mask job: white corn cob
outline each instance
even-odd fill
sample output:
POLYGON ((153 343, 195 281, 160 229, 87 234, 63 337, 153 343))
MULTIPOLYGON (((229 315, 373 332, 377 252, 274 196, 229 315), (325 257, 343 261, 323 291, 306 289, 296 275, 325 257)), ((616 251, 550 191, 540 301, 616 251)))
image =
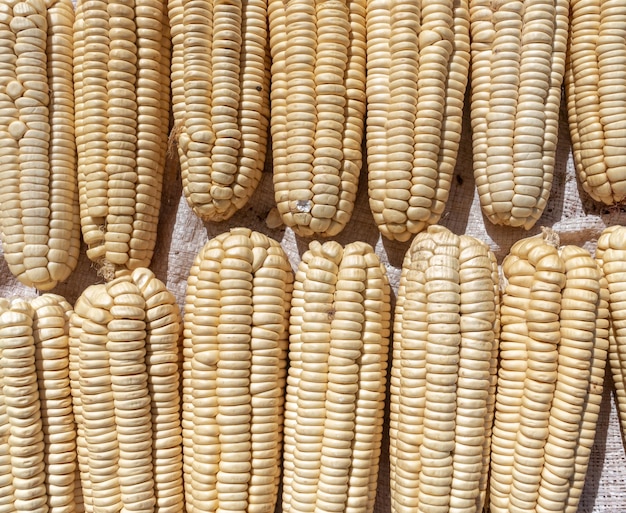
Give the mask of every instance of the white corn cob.
POLYGON ((282 508, 285 513, 314 512, 329 512, 364 513, 373 511, 377 485, 379 459, 381 447, 390 322, 390 292, 385 271, 371 247, 363 242, 350 243, 344 248, 336 242, 312 242, 297 271, 291 313, 289 355, 290 367, 286 394, 283 489, 282 508))
POLYGON ((0 368, 2 375, 2 391, 4 402, 6 424, 2 427, 4 434, 1 453, 5 471, 8 467, 9 474, 3 477, 3 510, 18 513, 45 508, 47 500, 45 481, 44 442, 35 359, 35 345, 33 335, 33 309, 27 301, 17 300, 7 305, 0 315, 0 368))
MULTIPOLYGON (((11 459, 9 443, 10 425, 4 393, 4 373, 0 365, 0 510, 4 512, 14 512, 13 481, 11 465, 11 459)), ((0 316, 5 315, 10 303, 5 298, 0 298, 0 316)), ((2 363, 0 351, 0 364, 2 363)))
POLYGON ((77 503, 82 503, 82 493, 76 479, 77 464, 76 431, 70 385, 69 344, 69 323, 72 307, 63 297, 51 294, 45 294, 30 301, 34 311, 33 326, 33 333, 35 345, 35 361, 39 391, 44 448, 45 484, 47 495, 47 512, 52 513, 76 512, 77 503))
POLYGON ((602 290, 603 283, 599 267, 586 250, 573 246, 558 247, 558 241, 539 236, 521 240, 513 245, 502 265, 506 282, 501 309, 500 367, 491 448, 490 510, 494 512, 520 513, 524 512, 575 511, 582 490, 602 392, 602 382, 608 341, 606 292, 602 290))
POLYGON ((473 140, 474 174, 483 212, 492 223, 531 228, 543 213, 550 193, 554 173, 561 90, 565 69, 565 59, 569 22, 569 0, 470 0, 471 52, 471 117, 473 140))
POLYGON ((76 7, 74 74, 76 102, 76 135, 81 226, 88 257, 97 264, 105 279, 113 279, 115 271, 149 266, 154 251, 167 145, 169 114, 169 78, 170 42, 165 0, 79 0, 76 7))
MULTIPOLYGON (((583 406, 582 420, 578 445, 575 450, 575 472, 570 478, 570 487, 568 491, 565 513, 576 513, 582 494, 591 453, 594 443, 602 399, 605 375, 605 369, 610 345, 611 333, 609 318, 609 292, 607 279, 602 275, 600 282, 600 297, 596 322, 596 339, 591 358, 590 369, 591 374, 588 393, 583 406)), ((603 265, 598 260, 598 265, 603 265)))
POLYGON ((609 362, 617 399, 616 404, 622 432, 626 432, 626 358, 624 354, 624 346, 625 342, 622 332, 626 317, 624 313, 624 287, 626 283, 623 279, 624 256, 626 256, 626 227, 617 225, 606 228, 598 240, 596 255, 597 260, 602 267, 603 274, 608 283, 610 319, 611 324, 610 333, 609 362))
POLYGON ((68 277, 77 264, 80 240, 74 128, 74 96, 72 82, 72 28, 74 13, 70 0, 27 0, 23 1, 3 0, 0 4, 0 155, 0 223, 4 255, 11 271, 22 283, 43 290, 49 290, 68 277))
POLYGON ((286 255, 277 242, 247 228, 235 228, 210 240, 200 251, 190 271, 185 305, 183 383, 183 438, 186 511, 193 513, 221 511, 246 511, 253 513, 273 511, 278 491, 283 419, 283 395, 285 383, 289 309, 293 279, 293 274, 286 255))
POLYGON ((470 49, 469 32, 469 9, 467 0, 439 0, 435 2, 416 0, 367 0, 367 158, 369 201, 377 226, 387 238, 407 241, 416 233, 439 220, 444 210, 451 186, 461 134, 462 111, 469 70, 470 49))
POLYGON ((267 27, 267 0, 238 0, 234 1, 214 0, 169 0, 168 5, 173 47, 171 72, 173 107, 175 126, 171 137, 177 142, 184 194, 193 211, 204 220, 221 221, 229 218, 246 204, 259 183, 265 163, 269 118, 269 93, 270 87, 267 27))
POLYGON ((90 513, 94 512, 89 472, 87 440, 85 436, 84 421, 82 410, 82 399, 79 380, 80 376, 80 336, 82 329, 82 317, 70 314, 69 343, 69 373, 70 387, 76 431, 77 469, 75 479, 76 484, 75 491, 80 490, 82 495, 77 497, 77 513, 90 513))
POLYGON ((394 322, 394 340, 391 388, 390 457, 392 508, 393 512, 482 512, 486 497, 489 446, 494 400, 497 353, 498 307, 499 302, 497 264, 494 255, 485 244, 467 236, 456 236, 445 228, 435 225, 416 236, 404 260, 394 322))
POLYGON ((179 344, 182 326, 182 320, 174 297, 160 280, 156 279, 153 273, 146 269, 137 269, 131 275, 134 282, 139 288, 145 300, 146 310, 146 367, 148 375, 148 390, 151 400, 152 446, 152 460, 155 500, 155 513, 180 513, 183 509, 182 444, 182 434, 180 420, 180 375, 179 371, 180 355, 179 344))
POLYGON ((577 175, 584 190, 595 200, 609 205, 622 202, 626 197, 626 164, 623 128, 626 121, 626 79, 620 70, 626 62, 626 5, 616 0, 571 0, 570 33, 565 81, 570 132, 577 175))
POLYGON ((275 199, 284 224, 303 236, 332 236, 338 234, 350 219, 354 207, 362 161, 362 145, 365 110, 366 0, 270 0, 268 7, 272 63, 271 124, 275 199))
POLYGON ((71 377, 78 430, 78 459, 86 512, 131 511, 180 513, 183 509, 182 463, 179 384, 179 358, 180 314, 174 297, 149 269, 139 268, 104 285, 94 285, 85 290, 77 301, 71 320, 71 377))

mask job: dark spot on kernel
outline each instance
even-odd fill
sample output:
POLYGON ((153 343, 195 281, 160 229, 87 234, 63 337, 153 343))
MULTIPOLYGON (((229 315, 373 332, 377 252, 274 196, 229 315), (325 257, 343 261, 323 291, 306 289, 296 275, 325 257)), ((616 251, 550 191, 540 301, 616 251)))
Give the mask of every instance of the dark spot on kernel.
POLYGON ((333 320, 335 318, 336 310, 332 308, 327 312, 327 313, 329 320, 333 320))
POLYGON ((262 90, 262 87, 260 86, 256 86, 256 90, 259 92, 263 91, 262 90))

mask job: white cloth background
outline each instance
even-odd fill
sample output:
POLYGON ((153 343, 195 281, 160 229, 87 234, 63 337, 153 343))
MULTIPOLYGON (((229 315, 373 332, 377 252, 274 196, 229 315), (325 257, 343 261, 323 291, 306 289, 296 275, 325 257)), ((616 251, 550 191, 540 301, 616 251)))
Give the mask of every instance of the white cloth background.
MULTIPOLYGON (((458 234, 468 234, 488 242, 501 262, 510 247, 516 240, 539 232, 541 226, 551 227, 559 233, 562 243, 582 245, 593 252, 599 235, 607 225, 626 224, 626 213, 619 208, 607 208, 593 203, 578 187, 574 171, 565 113, 562 107, 557 160, 551 198, 542 218, 530 232, 513 228, 492 226, 482 216, 473 180, 469 120, 466 114, 463 137, 449 200, 441 223, 458 234)), ((309 241, 295 236, 290 229, 269 229, 264 220, 274 204, 271 170, 268 164, 260 186, 246 208, 228 221, 218 224, 204 223, 195 216, 181 197, 182 189, 177 160, 175 156, 169 159, 166 171, 157 245, 151 268, 168 286, 183 307, 187 275, 195 255, 208 239, 235 226, 244 226, 263 232, 281 242, 295 268, 309 241)), ((602 512, 626 512, 626 458, 614 404, 611 381, 607 379, 596 441, 591 458, 588 475, 579 513, 602 512)), ((361 176, 360 189, 353 216, 345 230, 335 239, 344 244, 356 240, 366 241, 372 245, 385 263, 395 297, 403 255, 410 244, 382 240, 368 207, 366 175, 364 171, 361 176)), ((64 295, 72 304, 87 286, 101 281, 87 258, 83 246, 78 267, 68 280, 52 291, 64 295)), ((0 259, 0 295, 7 297, 19 296, 34 297, 38 292, 18 283, 10 273, 4 259, 0 259)), ((387 447, 385 443, 380 473, 376 513, 386 513, 390 510, 387 447)))

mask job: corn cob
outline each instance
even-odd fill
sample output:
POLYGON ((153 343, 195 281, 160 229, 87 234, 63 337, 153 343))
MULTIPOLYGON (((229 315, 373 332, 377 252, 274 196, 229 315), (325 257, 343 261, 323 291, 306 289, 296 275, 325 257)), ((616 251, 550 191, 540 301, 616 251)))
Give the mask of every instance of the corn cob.
POLYGON ((393 360, 391 382, 390 459, 392 512, 482 512, 486 496, 490 431, 493 415, 498 339, 497 311, 499 301, 497 263, 493 254, 485 244, 467 236, 456 236, 445 228, 435 225, 416 236, 404 259, 394 321, 393 360))
MULTIPOLYGON (((600 298, 596 323, 596 334, 590 367, 591 374, 588 393, 583 406, 581 427, 578 445, 575 450, 575 472, 570 478, 570 487, 568 491, 565 513, 576 513, 581 498, 592 448, 594 443, 597 425, 600 411, 605 375, 605 367, 612 337, 609 319, 609 299, 608 282, 603 275, 600 281, 600 298)), ((598 261, 599 267, 603 265, 598 261)))
POLYGON ((454 171, 461 134, 462 112, 469 68, 470 51, 468 2, 464 0, 430 2, 393 0, 369 0, 367 7, 367 146, 369 202, 377 225, 386 237, 403 241, 440 219, 447 201, 454 171))
POLYGON ((526 238, 514 244, 502 265, 506 282, 501 309, 500 367, 498 374, 495 418, 491 446, 490 510, 496 513, 576 511, 587 467, 589 451, 594 437, 608 343, 607 306, 599 267, 585 250, 572 246, 559 248, 557 239, 540 237, 526 238))
MULTIPOLYGON (((0 365, 0 510, 10 512, 14 511, 14 504, 11 462, 10 449, 8 441, 10 434, 10 426, 6 403, 4 395, 4 373, 0 365)), ((10 301, 0 297, 0 316, 5 315, 10 301)), ((0 351, 0 364, 2 363, 0 351)))
POLYGON ((221 221, 229 218, 246 204, 259 183, 265 163, 269 118, 269 58, 267 34, 267 0, 205 1, 169 0, 168 6, 171 25, 173 50, 171 71, 173 106, 175 125, 172 135, 177 144, 180 161, 184 195, 194 212, 204 220, 221 221))
POLYGON ((33 335, 33 309, 27 301, 17 300, 5 306, 0 316, 0 368, 2 375, 2 391, 6 424, 1 427, 5 435, 2 439, 3 482, 3 511, 31 511, 45 507, 47 500, 45 484, 44 441, 35 360, 35 345, 33 335))
POLYGON ((185 305, 183 362, 183 439, 186 510, 190 513, 218 511, 247 511, 251 513, 273 511, 278 491, 288 328, 288 313, 291 296, 293 276, 287 257, 278 243, 259 233, 243 228, 236 228, 209 241, 199 253, 190 271, 185 305))
POLYGON ((180 513, 183 509, 183 498, 179 384, 179 356, 180 314, 174 297, 149 269, 139 268, 104 285, 95 285, 86 289, 77 301, 71 319, 72 361, 70 377, 75 401, 79 397, 76 419, 78 426, 78 459, 86 511, 134 511, 180 513))
POLYGON ((374 506, 381 446, 390 322, 390 292, 386 274, 370 245, 360 242, 349 244, 344 248, 335 242, 320 243, 316 241, 311 243, 297 271, 291 313, 289 350, 290 366, 286 394, 284 468, 282 508, 285 513, 312 512, 372 512, 374 506))
POLYGON ((113 279, 116 270, 149 266, 154 251, 167 143, 169 114, 169 75, 170 47, 166 8, 163 0, 78 0, 76 8, 74 75, 76 100, 76 141, 78 153, 78 174, 81 223, 83 238, 88 247, 87 256, 98 265, 105 279, 113 279))
POLYGON ((624 353, 624 340, 621 334, 625 323, 625 318, 623 305, 624 283, 622 272, 623 259, 626 254, 626 227, 616 225, 606 228, 598 240, 596 255, 597 260, 602 267, 603 273, 608 283, 609 297, 609 304, 611 327, 610 333, 609 360, 610 368, 616 393, 616 404, 621 426, 622 432, 626 432, 626 389, 625 385, 626 363, 624 353))
POLYGON ((80 316, 70 314, 69 343, 69 377, 74 417, 76 428, 77 469, 75 479, 76 484, 75 491, 80 490, 82 495, 77 498, 77 513, 94 513, 91 485, 89 478, 88 451, 84 427, 84 420, 82 412, 82 399, 79 382, 80 376, 79 368, 80 364, 80 338, 83 324, 80 316))
POLYGON ((11 271, 22 283, 47 291, 68 277, 77 264, 80 242, 74 132, 74 100, 71 76, 72 64, 72 27, 74 16, 71 0, 28 0, 20 2, 5 0, 0 4, 0 122, 0 222, 4 255, 11 271))
POLYGON ((0 424, 2 432, 0 447, 0 509, 7 512, 46 511, 59 513, 77 510, 75 488, 76 451, 75 440, 76 435, 69 384, 68 334, 70 305, 60 296, 45 294, 29 302, 18 299, 12 301, 0 300, 0 424))
POLYGON ((532 1, 528 0, 470 0, 472 44, 471 103, 471 117, 473 140, 474 174, 483 212, 491 222, 529 229, 536 223, 545 208, 553 182, 561 91, 565 68, 565 58, 569 21, 569 0, 532 1))
POLYGON ((268 8, 272 63, 271 122, 275 199, 284 224, 303 236, 334 236, 342 230, 352 215, 362 161, 362 145, 365 110, 366 0, 328 0, 304 1, 270 0, 268 8))
POLYGON ((76 504, 83 502, 80 487, 76 488, 77 453, 76 446, 76 428, 73 411, 69 372, 69 323, 72 307, 63 297, 51 294, 43 294, 30 302, 34 311, 33 324, 33 332, 35 347, 35 357, 41 414, 44 448, 45 484, 47 495, 47 512, 52 513, 63 513, 76 510, 76 504))
POLYGON ((80 498, 80 488, 75 494, 76 435, 69 384, 68 335, 70 305, 60 296, 45 294, 29 302, 22 300, 0 301, 0 509, 7 512, 34 511, 64 512, 77 511, 75 499, 80 498))
POLYGON ((626 59, 626 5, 617 1, 591 1, 571 0, 571 25, 565 81, 570 132, 577 175, 584 190, 595 200, 609 205, 621 202, 626 198, 626 174, 625 146, 622 133, 625 121, 626 101, 623 96, 626 91, 626 81, 620 70, 626 59))

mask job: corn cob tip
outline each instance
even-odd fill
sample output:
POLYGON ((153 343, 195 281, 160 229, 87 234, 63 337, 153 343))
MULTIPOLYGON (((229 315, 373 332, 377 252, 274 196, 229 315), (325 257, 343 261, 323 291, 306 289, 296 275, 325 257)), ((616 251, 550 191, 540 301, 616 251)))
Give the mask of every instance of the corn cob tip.
POLYGON ((102 278, 107 282, 109 282, 116 278, 116 269, 114 264, 106 259, 107 258, 102 258, 96 263, 97 267, 97 275, 102 278))
POLYGON ((541 226, 541 235, 545 242, 557 248, 560 246, 560 238, 557 232, 553 229, 549 227, 541 226))

